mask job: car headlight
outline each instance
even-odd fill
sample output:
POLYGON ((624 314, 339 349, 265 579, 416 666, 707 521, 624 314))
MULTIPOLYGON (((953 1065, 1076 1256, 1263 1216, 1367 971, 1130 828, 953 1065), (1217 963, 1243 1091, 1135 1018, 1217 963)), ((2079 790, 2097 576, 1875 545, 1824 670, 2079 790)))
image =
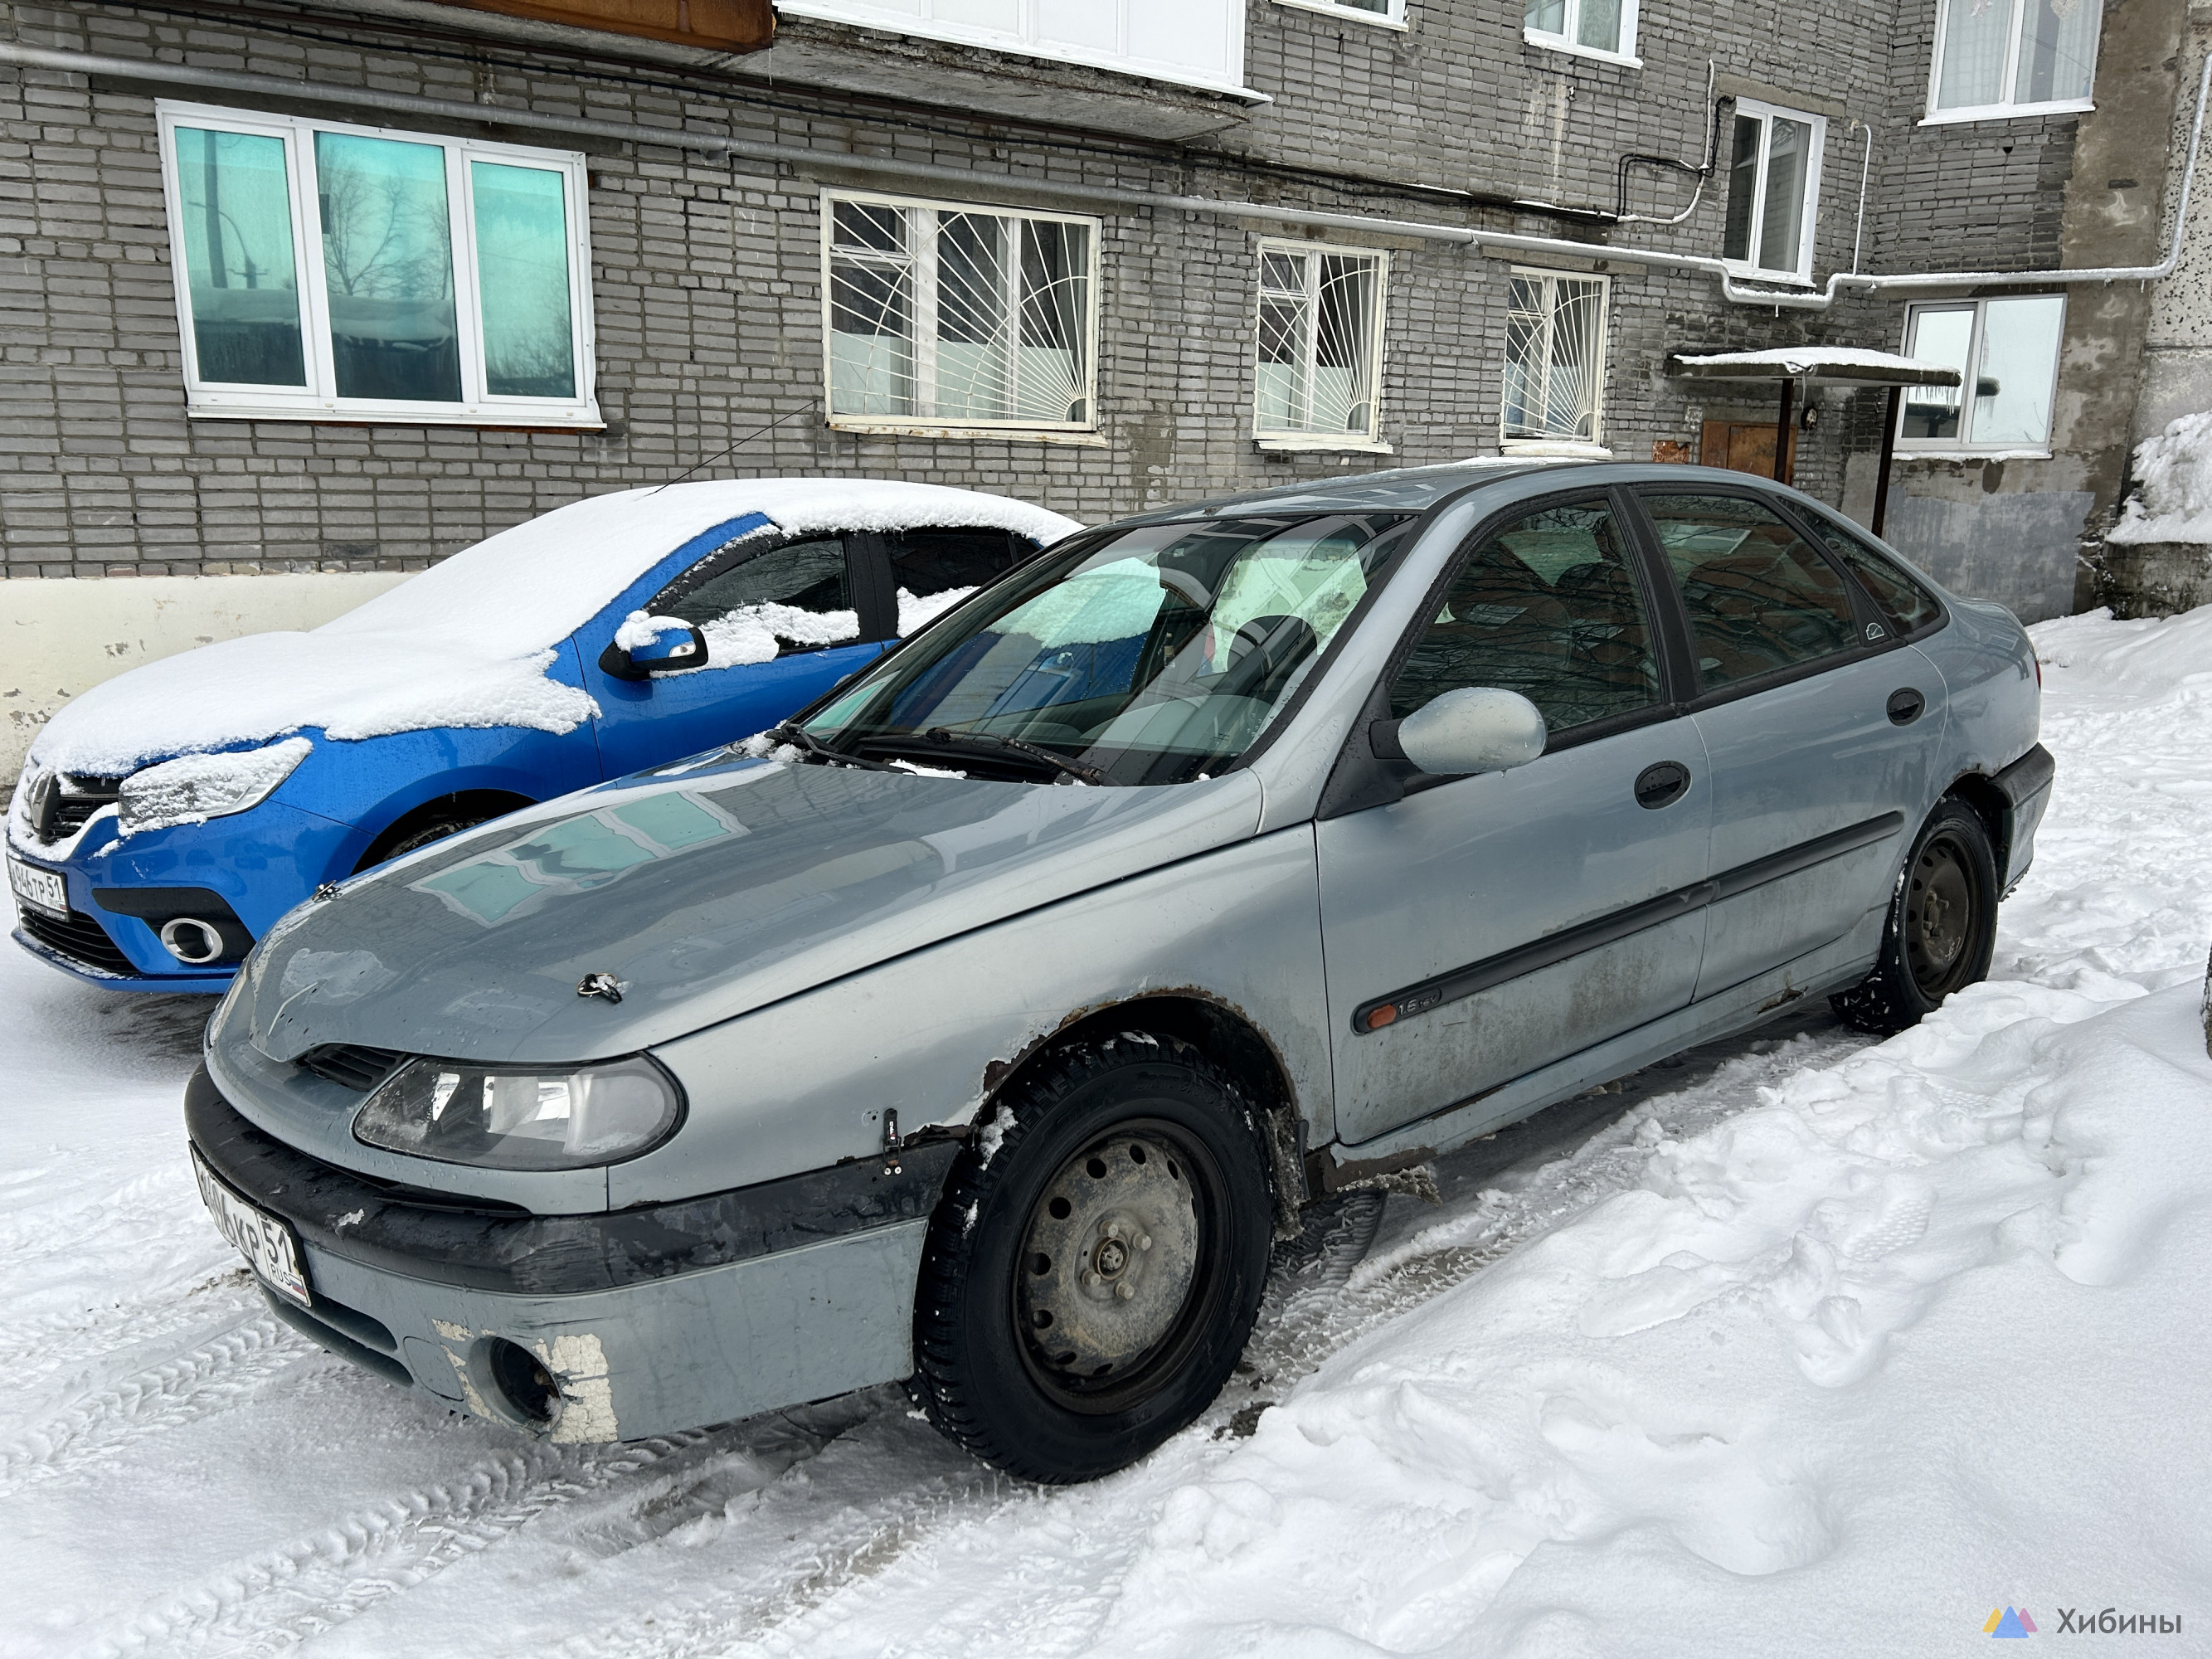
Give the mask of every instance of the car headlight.
POLYGON ((124 780, 118 793, 118 833, 122 836, 206 820, 248 810, 264 801, 312 751, 313 743, 306 738, 295 738, 251 751, 191 755, 141 769, 124 780))
POLYGON ((605 1164, 637 1156, 665 1140, 681 1121, 684 1102, 680 1089, 659 1065, 643 1055, 573 1068, 484 1066, 430 1059, 412 1060, 375 1091, 356 1119, 354 1136, 366 1145, 444 1162, 516 1170, 563 1170, 605 1164))

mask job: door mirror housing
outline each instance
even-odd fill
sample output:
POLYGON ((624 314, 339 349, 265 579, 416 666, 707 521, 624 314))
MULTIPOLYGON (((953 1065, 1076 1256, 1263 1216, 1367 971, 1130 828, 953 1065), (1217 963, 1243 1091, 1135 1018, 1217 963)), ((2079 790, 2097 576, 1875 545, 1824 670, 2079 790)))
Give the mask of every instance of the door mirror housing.
POLYGON ((1542 755, 1547 738, 1546 721, 1535 705, 1522 695, 1498 688, 1461 688, 1443 692, 1403 720, 1376 722, 1370 728, 1370 746, 1379 757, 1406 760, 1425 774, 1458 775, 1505 770, 1527 763, 1542 755))
POLYGON ((600 670, 613 678, 639 682, 654 676, 706 667, 709 659, 708 645, 701 628, 678 618, 648 616, 635 611, 625 621, 599 659, 600 670))

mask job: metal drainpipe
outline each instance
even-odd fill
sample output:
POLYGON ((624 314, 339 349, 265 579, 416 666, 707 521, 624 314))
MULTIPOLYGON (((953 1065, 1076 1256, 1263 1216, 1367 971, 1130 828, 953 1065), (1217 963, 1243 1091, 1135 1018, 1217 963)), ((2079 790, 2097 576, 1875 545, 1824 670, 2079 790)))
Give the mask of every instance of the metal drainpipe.
POLYGON ((1832 273, 1822 292, 1808 293, 1741 286, 1722 259, 1357 214, 1320 211, 1255 202, 1055 183, 1042 179, 732 138, 633 123, 610 122, 166 63, 0 42, 0 64, 325 102, 438 119, 507 125, 763 161, 795 168, 826 168, 870 176, 975 187, 980 184, 1103 205, 1151 209, 1383 234, 1516 252, 1644 265, 1716 276, 1729 303, 1825 312, 1847 287, 1860 291, 2002 287, 2161 280, 2172 274, 2179 256, 2212 80, 2212 53, 2205 60, 2171 244, 2162 261, 2148 266, 1970 272, 1832 273))

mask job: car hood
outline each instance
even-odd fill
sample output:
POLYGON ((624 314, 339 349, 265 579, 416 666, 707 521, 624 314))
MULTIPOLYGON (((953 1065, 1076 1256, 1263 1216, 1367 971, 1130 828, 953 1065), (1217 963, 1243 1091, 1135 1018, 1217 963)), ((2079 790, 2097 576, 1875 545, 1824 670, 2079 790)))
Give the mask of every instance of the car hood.
POLYGON ((255 1048, 282 1061, 325 1044, 356 1044, 475 1060, 568 1061, 636 1052, 997 920, 1250 836, 1257 828, 1263 791, 1249 772, 1175 787, 1132 788, 1031 785, 762 762, 684 763, 560 799, 390 864, 289 914, 251 957, 224 1024, 229 1036, 242 1016, 255 1048), (580 981, 602 973, 617 981, 621 1000, 579 995, 580 981))

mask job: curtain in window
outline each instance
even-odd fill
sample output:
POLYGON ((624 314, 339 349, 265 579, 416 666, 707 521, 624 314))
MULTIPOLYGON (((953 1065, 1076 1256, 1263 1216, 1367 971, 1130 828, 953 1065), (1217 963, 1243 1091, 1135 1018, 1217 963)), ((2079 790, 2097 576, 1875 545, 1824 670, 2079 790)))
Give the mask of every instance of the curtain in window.
POLYGON ((2013 100, 2022 104, 2083 99, 2090 95, 2100 10, 2098 0, 2028 0, 2023 18, 2013 100))

